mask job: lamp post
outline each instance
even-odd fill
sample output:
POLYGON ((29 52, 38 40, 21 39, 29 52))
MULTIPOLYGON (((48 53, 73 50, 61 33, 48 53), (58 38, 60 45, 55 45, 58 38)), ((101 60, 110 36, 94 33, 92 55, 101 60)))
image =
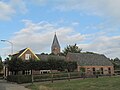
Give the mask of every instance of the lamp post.
MULTIPOLYGON (((5 65, 4 66, 4 78, 6 78, 6 76, 10 75, 9 69, 8 68, 8 64, 7 64, 5 65)), ((11 57, 13 53, 13 43, 7 40, 0 40, 3 42, 7 42, 11 44, 11 57)))
POLYGON ((5 40, 0 40, 3 42, 7 42, 11 44, 11 56, 13 53, 13 43, 11 41, 5 40))

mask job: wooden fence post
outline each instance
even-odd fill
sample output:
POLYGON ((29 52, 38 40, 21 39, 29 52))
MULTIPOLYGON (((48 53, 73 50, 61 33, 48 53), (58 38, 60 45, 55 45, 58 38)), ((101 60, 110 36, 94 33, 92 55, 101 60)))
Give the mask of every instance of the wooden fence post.
POLYGON ((51 79, 52 84, 53 82, 53 74, 52 72, 51 79))
POLYGON ((68 81, 70 81, 70 73, 68 73, 68 81))
POLYGON ((31 70, 31 75, 32 85, 34 81, 33 76, 33 70, 31 70))

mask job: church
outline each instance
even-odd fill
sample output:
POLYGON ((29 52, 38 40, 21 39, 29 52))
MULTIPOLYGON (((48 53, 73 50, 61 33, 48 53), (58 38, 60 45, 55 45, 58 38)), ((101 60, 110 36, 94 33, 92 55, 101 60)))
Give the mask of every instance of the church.
MULTIPOLYGON (((109 58, 108 58, 104 55, 99 54, 81 53, 83 52, 79 53, 70 53, 70 52, 65 56, 60 56, 61 49, 56 33, 55 33, 51 47, 51 55, 47 55, 35 54, 30 48, 26 48, 22 50, 21 49, 18 53, 11 55, 16 58, 21 58, 23 60, 30 60, 31 58, 37 60, 48 60, 49 57, 54 57, 52 58, 60 59, 58 58, 68 61, 76 61, 78 66, 77 67, 76 71, 80 72, 84 72, 87 75, 94 75, 96 72, 103 75, 113 75, 114 73, 114 67, 109 58)), ((49 70, 43 70, 43 71, 39 71, 33 72, 39 74, 40 74, 44 72, 44 71, 50 73, 49 72, 51 71, 49 70)), ((8 71, 7 73, 7 68, 4 68, 5 77, 6 76, 11 74, 8 71)), ((25 71, 24 74, 31 74, 30 71, 25 71)))
MULTIPOLYGON (((77 70, 75 71, 82 72, 83 72, 87 75, 93 75, 97 73, 103 75, 113 75, 114 73, 114 67, 109 58, 108 58, 104 55, 99 54, 87 53, 70 53, 70 52, 66 55, 65 60, 68 61, 76 61, 78 66, 77 65, 77 70)), ((51 51, 53 54, 58 55, 60 54, 60 46, 59 42, 57 38, 57 36, 55 33, 51 49, 51 51)))
POLYGON ((60 45, 58 40, 57 37, 56 33, 55 33, 53 41, 51 48, 51 54, 52 52, 55 56, 56 55, 60 54, 60 45))

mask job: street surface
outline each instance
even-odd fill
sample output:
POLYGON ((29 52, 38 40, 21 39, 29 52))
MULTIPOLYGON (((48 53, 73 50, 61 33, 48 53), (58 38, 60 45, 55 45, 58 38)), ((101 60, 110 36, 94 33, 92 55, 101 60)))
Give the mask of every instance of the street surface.
POLYGON ((21 85, 14 83, 6 82, 8 81, 4 80, 0 79, 0 90, 30 90, 21 85))

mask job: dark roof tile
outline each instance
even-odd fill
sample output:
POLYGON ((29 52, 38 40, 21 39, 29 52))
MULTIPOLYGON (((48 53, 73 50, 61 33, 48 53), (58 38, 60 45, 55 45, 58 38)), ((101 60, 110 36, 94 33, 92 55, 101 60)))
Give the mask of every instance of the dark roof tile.
POLYGON ((42 60, 48 60, 50 58, 55 58, 57 60, 58 59, 59 60, 60 59, 65 60, 65 57, 63 56, 51 55, 44 55, 36 54, 39 59, 42 60))
POLYGON ((81 66, 112 66, 114 65, 110 62, 110 58, 109 60, 106 56, 103 55, 95 54, 81 53, 68 53, 67 56, 67 60, 77 61, 77 63, 81 66))

